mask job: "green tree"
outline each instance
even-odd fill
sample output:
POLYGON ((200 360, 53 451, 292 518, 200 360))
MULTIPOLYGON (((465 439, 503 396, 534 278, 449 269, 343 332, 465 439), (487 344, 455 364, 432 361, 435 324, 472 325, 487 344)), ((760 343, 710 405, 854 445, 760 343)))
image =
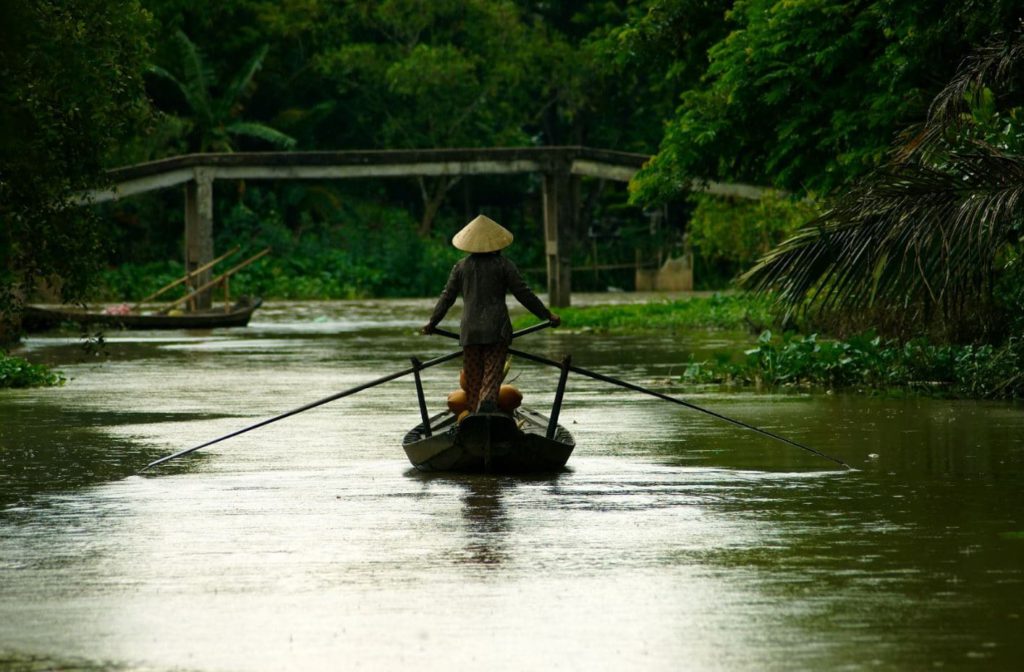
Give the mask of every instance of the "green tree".
POLYGON ((217 76, 205 61, 198 47, 182 32, 177 31, 176 38, 180 49, 181 65, 179 78, 163 67, 153 66, 151 72, 173 83, 189 108, 188 125, 184 128, 191 150, 201 152, 231 152, 234 148, 232 137, 243 136, 255 138, 280 147, 289 148, 295 145, 295 139, 263 123, 240 120, 243 98, 253 86, 253 79, 262 66, 269 47, 265 44, 257 50, 218 95, 214 91, 217 85, 217 76))
MULTIPOLYGON (((538 74, 526 46, 532 38, 514 3, 483 0, 438 0, 427 3, 410 0, 352 0, 326 26, 334 36, 334 45, 321 51, 315 58, 315 67, 332 84, 339 107, 347 111, 346 124, 363 130, 362 141, 387 149, 490 146, 519 146, 531 143, 524 129, 534 108, 530 86, 538 74)), ((417 186, 422 204, 420 235, 427 235, 448 192, 458 183, 459 177, 417 178, 417 186)))
POLYGON ((590 14, 590 22, 575 14, 570 21, 574 26, 585 25, 586 32, 577 51, 584 57, 576 71, 588 80, 582 86, 581 106, 591 111, 590 128, 585 132, 594 146, 653 154, 661 140, 665 121, 672 117, 682 93, 699 85, 708 67, 708 50, 727 35, 726 11, 733 5, 732 0, 643 0, 629 3, 602 3, 606 5, 623 4, 617 13, 590 14))
POLYGON ((23 0, 0 2, 0 313, 6 322, 14 317, 26 292, 43 279, 59 278, 62 297, 67 301, 79 300, 90 286, 100 259, 101 227, 93 213, 77 206, 75 193, 103 186, 103 156, 144 119, 148 110, 141 77, 148 57, 147 35, 151 18, 136 0, 23 0))
POLYGON ((716 271, 723 274, 727 280, 748 269, 757 260, 821 213, 821 207, 813 201, 799 200, 768 190, 763 193, 759 200, 737 200, 704 194, 694 195, 691 199, 695 206, 688 225, 689 239, 696 257, 697 270, 704 270, 703 276, 714 276, 716 271))
POLYGON ((737 180, 771 185, 791 191, 827 193, 882 164, 895 132, 923 117, 939 82, 947 80, 962 57, 994 31, 1015 26, 1021 5, 1013 0, 950 2, 940 0, 737 0, 727 15, 732 30, 709 49, 709 65, 701 84, 686 91, 674 117, 668 125, 657 156, 634 182, 634 198, 647 203, 674 198, 693 179, 737 180))
POLYGON ((830 210, 770 253, 743 278, 748 285, 759 290, 775 289, 791 308, 805 307, 832 314, 865 315, 906 335, 933 325, 949 340, 996 339, 1005 335, 1024 308, 1024 275, 1019 268, 1024 244, 1024 93, 1017 84, 1024 58, 1024 32, 1007 39, 1000 39, 977 50, 933 101, 927 122, 906 132, 890 163, 841 196, 830 210), (1004 92, 998 99, 989 84, 1004 92))

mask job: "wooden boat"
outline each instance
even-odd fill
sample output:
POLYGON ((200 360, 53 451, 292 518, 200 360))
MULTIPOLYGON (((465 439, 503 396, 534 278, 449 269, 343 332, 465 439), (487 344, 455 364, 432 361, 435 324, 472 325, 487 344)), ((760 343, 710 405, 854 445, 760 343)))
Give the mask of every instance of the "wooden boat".
POLYGON ((560 470, 564 467, 575 447, 575 439, 567 429, 556 423, 549 433, 549 418, 531 409, 520 407, 511 415, 499 412, 473 414, 458 423, 450 411, 430 417, 428 432, 423 421, 407 433, 403 441, 403 447, 412 465, 422 471, 447 471, 504 473, 548 472, 560 470))
POLYGON ((242 327, 247 325, 253 313, 262 303, 262 299, 243 297, 226 310, 222 308, 200 311, 185 312, 176 315, 161 313, 120 315, 70 309, 33 306, 25 306, 22 316, 22 326, 27 331, 43 331, 69 322, 81 325, 110 327, 120 329, 144 330, 181 329, 208 329, 228 327, 242 327))

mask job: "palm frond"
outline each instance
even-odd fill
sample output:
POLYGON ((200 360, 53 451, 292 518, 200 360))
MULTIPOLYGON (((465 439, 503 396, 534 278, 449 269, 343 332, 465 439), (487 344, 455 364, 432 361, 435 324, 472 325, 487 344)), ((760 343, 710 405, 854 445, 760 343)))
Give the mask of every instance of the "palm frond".
POLYGON ((935 124, 959 124, 968 107, 967 101, 980 89, 985 85, 1002 87, 1012 83, 1024 58, 1024 31, 1019 31, 1013 35, 997 37, 974 51, 964 59, 953 78, 932 101, 928 113, 929 122, 935 124))
POLYGON ((237 104, 257 73, 261 69, 263 61, 269 49, 268 45, 262 45, 239 72, 235 76, 218 101, 219 115, 223 118, 230 116, 231 109, 237 104))
POLYGON ((1024 27, 1010 36, 996 36, 986 44, 976 49, 962 61, 954 76, 936 96, 930 104, 926 122, 909 127, 903 134, 895 155, 896 160, 904 162, 924 158, 941 151, 949 136, 961 131, 969 118, 971 104, 985 86, 1008 88, 1015 85, 1024 59, 1024 27))
POLYGON ((766 255, 740 279, 742 284, 757 291, 774 290, 789 308, 805 307, 808 296, 816 309, 827 312, 839 308, 901 310, 915 305, 929 311, 980 297, 1005 245, 1015 239, 1014 226, 1024 214, 1024 157, 1004 155, 980 145, 972 153, 953 153, 941 169, 915 163, 895 165, 872 176, 839 200, 833 208, 766 255))
POLYGON ((176 77, 171 72, 164 68, 156 65, 151 65, 146 69, 149 73, 172 82, 179 90, 182 94, 182 95, 187 97, 188 93, 187 87, 176 77))
POLYGON ((198 47, 188 37, 185 33, 179 30, 175 34, 182 57, 184 78, 182 91, 194 113, 197 117, 203 120, 204 125, 208 125, 212 119, 212 109, 210 97, 210 88, 213 84, 215 79, 212 70, 206 64, 198 47))
POLYGON ((234 135, 240 135, 257 138, 278 146, 289 149, 295 146, 296 140, 292 137, 263 124, 252 122, 236 122, 226 126, 225 130, 234 135))

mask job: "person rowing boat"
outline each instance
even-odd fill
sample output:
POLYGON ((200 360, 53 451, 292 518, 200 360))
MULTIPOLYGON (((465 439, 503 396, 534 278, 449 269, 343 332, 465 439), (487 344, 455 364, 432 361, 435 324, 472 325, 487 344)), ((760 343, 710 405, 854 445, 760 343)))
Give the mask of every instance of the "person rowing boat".
POLYGON ((454 247, 469 254, 454 265, 429 321, 421 330, 424 334, 432 334, 460 294, 464 298, 460 332, 460 343, 463 347, 464 367, 468 407, 471 412, 495 410, 508 348, 512 338, 512 329, 505 297, 510 292, 522 305, 539 318, 550 322, 551 326, 558 326, 561 321, 527 285, 518 269, 512 261, 501 255, 501 251, 513 242, 513 234, 493 220, 480 214, 456 234, 451 241, 454 247))
POLYGON ((561 363, 531 353, 508 348, 514 336, 561 324, 561 318, 547 309, 543 302, 529 289, 515 265, 499 253, 513 242, 513 234, 482 214, 457 233, 452 242, 455 247, 470 254, 455 264, 428 323, 420 330, 425 334, 435 333, 461 341, 463 349, 422 362, 413 357, 413 366, 325 397, 190 448, 182 450, 149 463, 142 471, 336 400, 412 374, 415 378, 422 422, 407 433, 402 443, 408 458, 417 469, 428 471, 539 471, 563 468, 576 445, 571 432, 557 423, 567 378, 570 372, 687 407, 817 455, 852 470, 846 462, 798 442, 681 399, 571 364, 571 357, 565 357, 561 363), (496 407, 507 353, 561 370, 550 418, 523 407, 503 413, 496 407), (419 375, 425 369, 454 359, 463 356, 469 410, 477 411, 464 419, 451 410, 429 417, 419 375), (505 300, 507 291, 545 323, 513 333, 505 300), (461 293, 464 305, 460 336, 436 327, 461 293))

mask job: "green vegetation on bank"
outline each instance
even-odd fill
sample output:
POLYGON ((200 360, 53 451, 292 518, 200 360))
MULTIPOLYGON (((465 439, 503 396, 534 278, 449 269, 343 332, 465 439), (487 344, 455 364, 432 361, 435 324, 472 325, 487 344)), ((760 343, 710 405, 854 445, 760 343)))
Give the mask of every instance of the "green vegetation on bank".
MULTIPOLYGON (((708 297, 607 305, 558 309, 558 313, 568 329, 590 329, 599 331, 676 333, 685 329, 759 330, 773 321, 769 299, 745 293, 735 294, 714 294, 708 297)), ((515 320, 514 328, 522 328, 536 321, 532 316, 524 316, 515 320)))
POLYGON ((19 357, 11 356, 0 350, 0 389, 7 388, 45 387, 63 385, 65 381, 64 376, 44 365, 30 363, 19 357))
MULTIPOLYGON (((763 327, 774 323, 775 318, 769 298, 747 292, 635 304, 587 306, 559 310, 566 329, 589 329, 639 334, 656 332, 682 335, 683 330, 742 330, 761 334, 745 352, 724 352, 710 360, 688 362, 680 381, 689 384, 713 384, 742 387, 872 391, 892 391, 952 397, 998 399, 1024 399, 1024 339, 1014 337, 1000 345, 938 345, 919 338, 903 342, 868 332, 839 339, 789 332, 778 335, 763 327)), ((523 316, 514 321, 517 330, 535 322, 533 316, 523 316)))
MULTIPOLYGON (((1024 54, 1019 2, 955 3, 926 0, 612 0, 595 4, 514 0, 265 1, 261 0, 27 0, 0 4, 0 319, 0 342, 16 337, 20 305, 43 298, 135 301, 180 275, 182 192, 170 189, 83 208, 75 193, 109 187, 106 169, 199 151, 338 150, 582 145, 654 155, 627 188, 610 180, 583 178, 572 184, 579 206, 570 253, 577 292, 631 287, 635 266, 691 253, 697 289, 722 289, 740 275, 746 288, 783 300, 804 337, 814 331, 847 338, 869 328, 883 337, 877 355, 918 343, 937 361, 959 358, 1020 370, 1015 353, 1024 315, 1024 90, 1020 86, 1024 54), (757 193, 743 188, 694 192, 708 182, 769 187, 758 201, 722 195, 757 193)), ((218 179, 214 188, 215 250, 242 247, 242 259, 270 245, 273 254, 232 279, 232 292, 282 300, 436 295, 457 255, 447 240, 478 211, 492 215, 516 234, 511 256, 534 284, 544 277, 542 181, 530 175, 426 175, 382 180, 279 181, 218 179)), ((599 329, 654 329, 675 334, 691 328, 778 329, 767 302, 739 295, 713 300, 564 311, 569 325, 599 329)), ((945 385, 980 395, 1013 395, 1014 382, 978 387, 946 366, 945 385)), ((844 386, 846 364, 831 368, 822 385, 844 386)), ((779 348, 811 348, 813 362, 831 350, 780 342, 779 348)))
POLYGON ((901 391, 933 395, 971 398, 1008 399, 1024 398, 1024 339, 1012 338, 1002 345, 934 345, 920 338, 901 343, 893 339, 884 339, 870 332, 842 340, 826 340, 815 335, 785 334, 779 337, 766 330, 760 336, 755 347, 745 352, 742 361, 736 362, 729 358, 690 363, 682 376, 684 382, 777 388, 786 387, 836 390, 901 391))
MULTIPOLYGON (((242 250, 216 268, 227 268, 269 246, 271 253, 231 279, 231 291, 234 296, 245 294, 271 299, 320 300, 429 296, 440 292, 454 263, 462 256, 439 231, 423 238, 416 234, 418 224, 406 209, 350 203, 338 213, 319 219, 306 214, 299 235, 286 224, 284 212, 288 206, 272 194, 250 194, 227 209, 217 231, 217 249, 225 249, 241 240, 242 250)), ((100 300, 136 301, 184 274, 183 264, 179 260, 143 263, 125 263, 104 272, 93 298, 100 300)), ((520 265, 533 259, 529 245, 518 245, 515 258, 520 265)))

